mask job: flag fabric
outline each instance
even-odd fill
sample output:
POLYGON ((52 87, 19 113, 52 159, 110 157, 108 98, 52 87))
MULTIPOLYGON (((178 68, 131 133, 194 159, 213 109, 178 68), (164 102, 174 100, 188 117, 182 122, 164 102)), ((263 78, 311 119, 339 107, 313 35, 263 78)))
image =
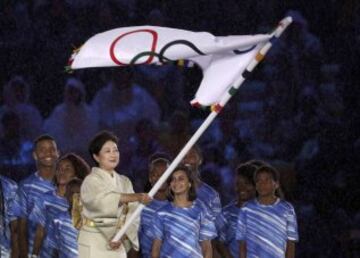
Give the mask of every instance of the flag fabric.
POLYGON ((95 35, 85 42, 82 47, 74 52, 69 61, 70 69, 77 69, 95 67, 101 67, 124 66, 135 64, 161 64, 167 62, 179 60, 190 60, 198 64, 203 71, 203 79, 192 103, 197 103, 204 106, 208 106, 217 103, 220 99, 223 93, 227 91, 237 76, 241 75, 247 65, 254 57, 259 49, 271 38, 270 34, 245 35, 241 36, 222 36, 218 37, 206 32, 195 32, 164 27, 150 26, 135 26, 114 29, 95 35))

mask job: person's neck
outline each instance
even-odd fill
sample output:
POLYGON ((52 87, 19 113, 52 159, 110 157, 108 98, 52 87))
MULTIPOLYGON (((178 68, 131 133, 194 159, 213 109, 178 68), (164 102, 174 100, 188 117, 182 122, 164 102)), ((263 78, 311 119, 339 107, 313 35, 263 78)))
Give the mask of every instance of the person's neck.
POLYGON ((57 194, 60 196, 64 197, 65 195, 66 189, 66 185, 62 184, 60 185, 58 185, 57 190, 57 194))
POLYGON ((111 170, 103 168, 104 167, 99 167, 100 169, 106 172, 111 176, 113 176, 113 171, 115 171, 111 169, 111 170))
POLYGON ((38 168, 38 175, 44 179, 50 181, 53 179, 54 175, 54 168, 52 167, 46 167, 44 168, 38 168))
POLYGON ((271 205, 275 203, 277 199, 278 198, 274 195, 268 195, 266 196, 260 196, 258 197, 258 201, 260 204, 267 205, 271 205))
POLYGON ((188 200, 188 197, 186 192, 185 194, 181 194, 175 195, 174 201, 173 202, 175 206, 183 208, 187 208, 191 206, 192 205, 192 201, 188 200))

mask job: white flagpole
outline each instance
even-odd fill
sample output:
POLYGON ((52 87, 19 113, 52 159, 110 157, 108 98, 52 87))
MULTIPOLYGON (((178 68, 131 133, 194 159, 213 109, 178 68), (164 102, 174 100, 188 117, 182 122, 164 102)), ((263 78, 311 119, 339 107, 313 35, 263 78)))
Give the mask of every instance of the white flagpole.
MULTIPOLYGON (((228 92, 226 92, 218 104, 212 106, 212 111, 203 123, 183 148, 167 169, 164 173, 149 192, 149 196, 153 197, 162 185, 167 179, 182 160, 187 153, 197 141, 204 132, 209 126, 221 110, 226 104, 245 80, 244 73, 234 82, 234 85, 228 92)), ((256 66, 264 57, 271 47, 273 43, 272 39, 277 40, 287 27, 288 27, 292 21, 292 17, 285 17, 279 24, 272 34, 272 38, 267 42, 263 46, 259 51, 256 56, 249 64, 245 70, 245 73, 249 74, 253 71, 256 66)), ((141 203, 134 212, 115 236, 112 240, 114 242, 118 241, 125 233, 131 224, 136 218, 140 213, 144 207, 141 203)))

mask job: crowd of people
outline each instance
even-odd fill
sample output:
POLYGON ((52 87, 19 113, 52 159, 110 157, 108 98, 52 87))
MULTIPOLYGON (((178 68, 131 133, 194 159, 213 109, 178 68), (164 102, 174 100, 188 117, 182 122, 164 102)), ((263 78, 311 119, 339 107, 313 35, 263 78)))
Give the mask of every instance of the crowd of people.
MULTIPOLYGON (((360 141, 358 108, 359 102, 358 74, 355 70, 359 61, 359 4, 355 1, 326 3, 326 15, 322 10, 322 0, 311 5, 297 1, 289 1, 285 4, 277 1, 244 2, 240 5, 237 1, 177 1, 153 3, 138 1, 46 1, 35 0, 31 1, 5 1, 1 3, 0 55, 4 63, 0 77, 3 95, 0 108, 0 174, 19 183, 37 170, 33 157, 34 145, 33 140, 43 133, 51 135, 56 141, 60 154, 74 153, 86 163, 94 162, 87 148, 89 142, 99 130, 111 130, 119 139, 118 145, 121 152, 121 163, 117 171, 130 179, 135 193, 147 192, 153 183, 150 179, 149 158, 153 153, 164 152, 170 156, 164 160, 172 160, 206 116, 207 111, 191 108, 188 104, 201 80, 201 71, 198 67, 186 68, 171 64, 160 66, 140 66, 130 69, 92 69, 66 74, 63 69, 70 55, 72 46, 77 47, 94 34, 117 27, 147 24, 173 27, 197 31, 209 31, 216 35, 245 34, 268 32, 284 15, 292 15, 294 22, 268 54, 251 78, 247 80, 213 124, 199 140, 203 155, 199 178, 218 192, 223 212, 233 224, 237 223, 231 213, 236 191, 233 186, 238 165, 255 158, 263 160, 279 171, 281 186, 285 199, 293 203, 298 219, 300 240, 296 249, 297 257, 357 257, 359 253, 359 189, 358 162, 360 141)), ((48 202, 60 207, 65 219, 56 219, 50 226, 60 230, 71 226, 68 209, 72 204, 72 196, 64 203, 57 196, 66 196, 61 183, 55 183, 57 190, 48 202)), ((49 227, 37 211, 51 208, 36 204, 31 216, 34 226, 49 227)), ((16 198, 3 188, 3 199, 10 200, 16 198)), ((79 182, 75 180, 69 184, 73 190, 79 188, 79 182)), ((56 243, 52 238, 62 234, 55 234, 43 243, 56 243)), ((221 250, 221 244, 211 241, 216 250, 221 250)), ((237 232, 232 232, 232 240, 235 245, 237 232)), ((78 190, 68 195, 79 196, 78 190)), ((84 176, 75 175, 82 181, 84 176)), ((23 212, 23 217, 31 215, 23 212)))
MULTIPOLYGON (((48 135, 41 135, 34 142, 33 156, 37 171, 18 183, 1 175, 2 232, 1 243, 1 257, 66 257, 70 258, 121 257, 230 257, 295 257, 295 243, 299 240, 296 214, 293 205, 283 199, 278 171, 263 161, 252 160, 238 167, 235 174, 236 182, 233 187, 236 194, 234 201, 222 209, 219 192, 200 179, 200 168, 203 158, 200 148, 195 144, 152 199, 147 193, 135 193, 130 178, 120 175, 115 171, 120 161, 117 136, 109 131, 101 131, 91 139, 88 150, 96 165, 90 170, 85 160, 73 153, 68 153, 60 157, 55 139, 48 135), (130 226, 120 240, 114 241, 114 236, 130 218, 132 214, 140 203, 146 205, 140 216, 131 222, 130 226)), ((157 152, 149 157, 148 168, 148 184, 154 185, 170 165, 170 158, 167 154, 157 152)))

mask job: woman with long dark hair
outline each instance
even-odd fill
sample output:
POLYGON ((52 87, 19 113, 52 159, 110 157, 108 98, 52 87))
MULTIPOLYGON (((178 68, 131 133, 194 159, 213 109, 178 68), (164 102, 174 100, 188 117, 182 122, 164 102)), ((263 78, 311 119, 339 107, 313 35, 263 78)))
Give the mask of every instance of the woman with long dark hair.
POLYGON ((152 254, 152 258, 167 257, 177 258, 194 257, 205 257, 207 258, 212 257, 212 252, 211 239, 216 238, 216 231, 215 226, 203 205, 196 201, 196 184, 191 171, 188 167, 184 166, 175 169, 168 181, 168 197, 169 203, 157 211, 153 223, 153 232, 155 240, 153 241, 152 254))

